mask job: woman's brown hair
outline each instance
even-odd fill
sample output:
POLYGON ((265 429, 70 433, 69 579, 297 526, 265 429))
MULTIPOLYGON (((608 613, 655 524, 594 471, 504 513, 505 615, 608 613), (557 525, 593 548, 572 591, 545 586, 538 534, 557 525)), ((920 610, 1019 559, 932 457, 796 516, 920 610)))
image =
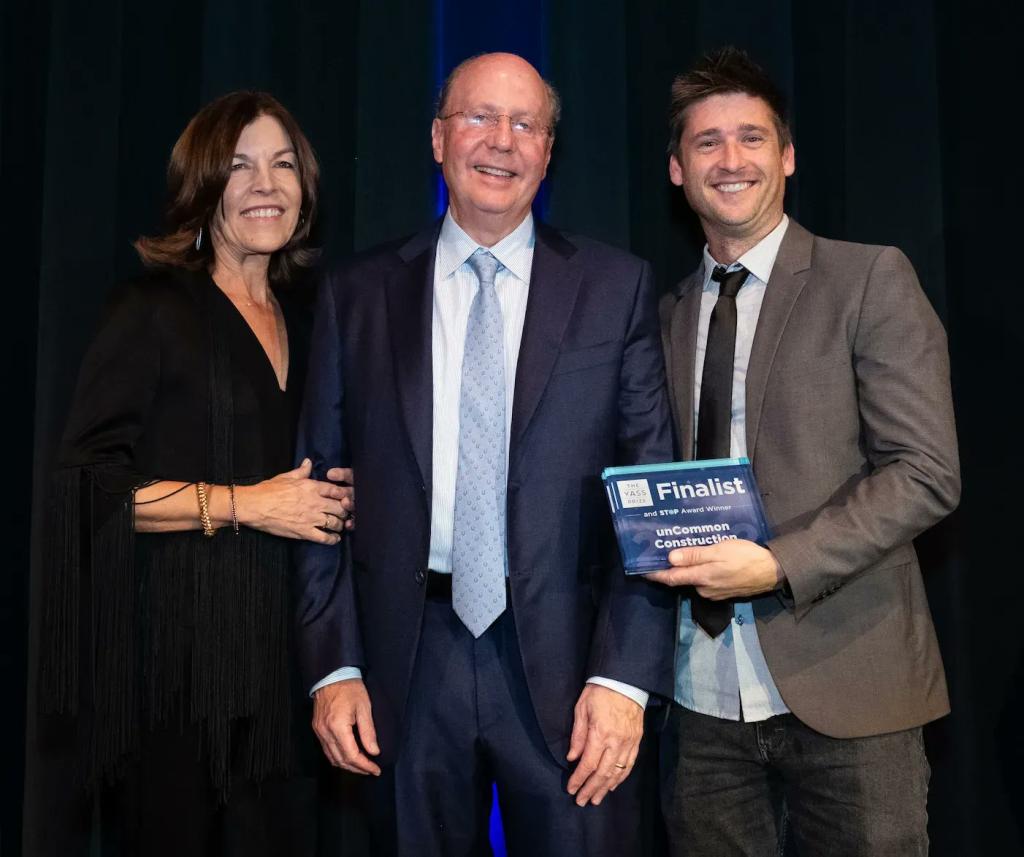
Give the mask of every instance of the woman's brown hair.
POLYGON ((268 275, 273 282, 285 282, 294 275, 296 268, 310 265, 316 257, 316 251, 305 246, 316 214, 319 168, 314 151, 294 119, 284 106, 268 93, 252 91, 237 91, 225 95, 203 107, 192 119, 173 147, 167 173, 168 195, 164 233, 156 236, 142 236, 133 244, 144 263, 151 266, 166 266, 205 271, 212 266, 214 258, 209 228, 227 184, 237 142, 244 128, 261 116, 270 116, 278 120, 290 139, 296 155, 302 198, 298 224, 289 242, 272 256, 268 275), (195 243, 201 228, 204 236, 198 250, 195 243))

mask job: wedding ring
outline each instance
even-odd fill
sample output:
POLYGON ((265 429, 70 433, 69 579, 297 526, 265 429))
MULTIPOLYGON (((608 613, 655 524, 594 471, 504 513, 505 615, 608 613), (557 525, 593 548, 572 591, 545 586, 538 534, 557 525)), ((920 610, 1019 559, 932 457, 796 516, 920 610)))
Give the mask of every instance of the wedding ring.
POLYGON ((622 764, 617 764, 617 762, 614 766, 619 769, 625 769, 629 766, 622 764))
POLYGON ((331 516, 330 513, 325 513, 325 523, 323 526, 324 529, 329 529, 330 527, 330 520, 331 516))

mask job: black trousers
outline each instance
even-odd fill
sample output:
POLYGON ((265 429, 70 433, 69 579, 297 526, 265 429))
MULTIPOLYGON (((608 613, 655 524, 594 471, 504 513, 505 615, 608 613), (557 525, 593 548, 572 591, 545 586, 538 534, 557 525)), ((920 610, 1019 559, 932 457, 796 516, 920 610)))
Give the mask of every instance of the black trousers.
POLYGON ((139 759, 130 764, 125 776, 104 790, 100 800, 102 857, 265 857, 312 857, 316 847, 316 787, 313 777, 280 778, 257 784, 236 775, 227 802, 222 801, 212 786, 198 728, 174 725, 146 734, 139 759))
POLYGON ((813 731, 790 713, 752 724, 710 717, 675 706, 662 745, 662 800, 673 857, 778 857, 787 838, 795 843, 799 857, 924 857, 928 852, 926 804, 929 769, 920 728, 866 738, 834 739, 813 731))

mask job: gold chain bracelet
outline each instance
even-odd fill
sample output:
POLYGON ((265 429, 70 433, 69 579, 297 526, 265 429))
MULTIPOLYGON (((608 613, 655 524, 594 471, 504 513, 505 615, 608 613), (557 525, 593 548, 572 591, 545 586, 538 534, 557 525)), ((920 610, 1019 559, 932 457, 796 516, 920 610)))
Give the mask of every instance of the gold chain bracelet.
POLYGON ((212 525, 209 510, 209 505, 206 487, 202 481, 196 483, 196 491, 199 510, 199 515, 202 526, 204 536, 209 537, 213 537, 217 531, 212 525))
POLYGON ((228 486, 233 530, 236 537, 239 533, 239 525, 236 506, 235 495, 235 486, 233 482, 228 486))

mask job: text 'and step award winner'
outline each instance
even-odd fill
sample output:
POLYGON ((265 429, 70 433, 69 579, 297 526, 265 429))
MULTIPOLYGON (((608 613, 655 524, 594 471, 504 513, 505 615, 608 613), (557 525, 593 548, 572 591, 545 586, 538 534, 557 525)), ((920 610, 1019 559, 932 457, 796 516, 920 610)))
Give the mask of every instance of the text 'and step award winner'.
POLYGON ((675 548, 708 546, 725 540, 746 539, 763 545, 771 537, 760 496, 748 458, 733 458, 607 468, 602 472, 626 574, 641 574, 669 567, 668 554, 675 548))

